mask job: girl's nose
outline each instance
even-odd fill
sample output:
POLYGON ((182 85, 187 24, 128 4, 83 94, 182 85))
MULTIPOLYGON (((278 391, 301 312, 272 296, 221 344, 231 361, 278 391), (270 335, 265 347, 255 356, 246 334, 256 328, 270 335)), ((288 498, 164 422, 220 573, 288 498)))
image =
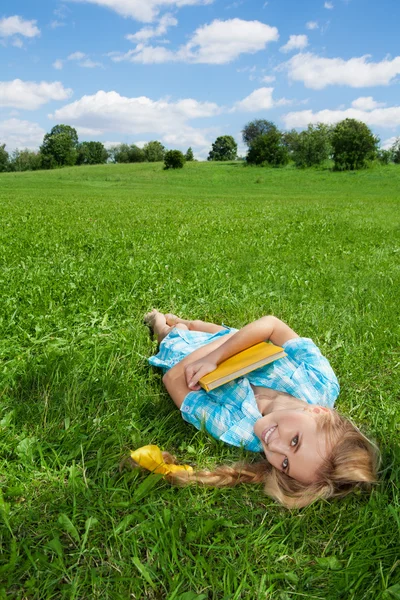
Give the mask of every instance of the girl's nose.
POLYGON ((285 454, 288 452, 288 445, 285 443, 280 439, 277 439, 270 442, 272 443, 268 444, 269 450, 276 453, 285 454))

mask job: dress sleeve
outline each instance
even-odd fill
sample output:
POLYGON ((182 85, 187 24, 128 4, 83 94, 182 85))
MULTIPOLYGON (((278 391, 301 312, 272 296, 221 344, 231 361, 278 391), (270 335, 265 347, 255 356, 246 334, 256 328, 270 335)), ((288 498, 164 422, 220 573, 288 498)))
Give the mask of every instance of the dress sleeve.
POLYGON ((293 382, 297 380, 303 389, 309 387, 310 395, 312 389, 317 394, 318 402, 329 407, 333 407, 334 402, 339 394, 340 388, 337 378, 328 360, 324 357, 319 349, 311 339, 299 337, 290 340, 282 345, 285 351, 292 361, 298 365, 292 377, 293 382))

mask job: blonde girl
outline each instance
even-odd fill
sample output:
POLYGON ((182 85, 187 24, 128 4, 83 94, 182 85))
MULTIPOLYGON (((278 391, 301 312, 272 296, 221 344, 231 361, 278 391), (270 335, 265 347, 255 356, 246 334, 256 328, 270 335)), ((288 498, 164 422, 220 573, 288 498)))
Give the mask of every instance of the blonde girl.
MULTIPOLYGON (((266 493, 287 507, 302 507, 320 498, 344 496, 356 487, 367 487, 376 480, 379 453, 374 445, 348 420, 333 409, 334 403, 339 393, 338 381, 328 361, 310 339, 300 337, 285 323, 273 316, 266 316, 238 330, 197 320, 191 321, 154 310, 146 315, 145 322, 157 337, 160 346, 157 354, 149 359, 150 364, 161 368, 164 372, 163 383, 185 420, 199 429, 205 428, 212 436, 227 443, 255 452, 264 452, 266 460, 260 462, 219 467, 212 471, 180 472, 166 476, 174 483, 183 484, 195 482, 215 486, 232 486, 241 483, 262 483, 266 493), (216 368, 218 364, 240 351, 266 339, 285 349, 286 356, 243 377, 207 393, 198 386, 199 379, 216 368)), ((172 456, 164 452, 164 462, 173 462, 172 456)))

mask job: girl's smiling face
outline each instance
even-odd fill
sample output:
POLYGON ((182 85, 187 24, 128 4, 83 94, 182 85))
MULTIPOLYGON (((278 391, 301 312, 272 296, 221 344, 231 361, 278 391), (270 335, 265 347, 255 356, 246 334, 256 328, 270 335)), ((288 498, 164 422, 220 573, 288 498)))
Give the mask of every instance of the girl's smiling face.
POLYGON ((266 457, 269 463, 277 469, 302 483, 311 483, 317 480, 317 472, 330 452, 331 446, 328 442, 326 434, 321 429, 318 424, 321 412, 329 410, 323 407, 304 407, 306 408, 276 410, 259 419, 255 424, 254 431, 262 443, 266 457))

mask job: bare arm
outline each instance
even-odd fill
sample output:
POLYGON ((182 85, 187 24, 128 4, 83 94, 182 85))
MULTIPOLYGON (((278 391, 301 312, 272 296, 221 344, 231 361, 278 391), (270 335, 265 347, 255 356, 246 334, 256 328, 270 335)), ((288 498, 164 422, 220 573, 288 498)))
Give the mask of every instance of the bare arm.
POLYGON ((188 357, 193 359, 185 370, 187 386, 191 390, 195 390, 199 389, 198 381, 203 376, 214 370, 222 362, 231 356, 262 341, 269 340, 273 343, 279 346, 292 339, 299 336, 284 322, 273 316, 265 316, 247 325, 240 330, 228 339, 221 345, 210 352, 204 357, 200 358, 195 358, 194 353, 188 357))
POLYGON ((231 338, 236 334, 230 333, 198 349, 186 357, 169 370, 163 377, 163 382, 169 394, 176 405, 179 409, 187 394, 194 390, 188 387, 185 374, 185 371, 188 366, 194 362, 202 359, 225 343, 228 338, 231 338))

